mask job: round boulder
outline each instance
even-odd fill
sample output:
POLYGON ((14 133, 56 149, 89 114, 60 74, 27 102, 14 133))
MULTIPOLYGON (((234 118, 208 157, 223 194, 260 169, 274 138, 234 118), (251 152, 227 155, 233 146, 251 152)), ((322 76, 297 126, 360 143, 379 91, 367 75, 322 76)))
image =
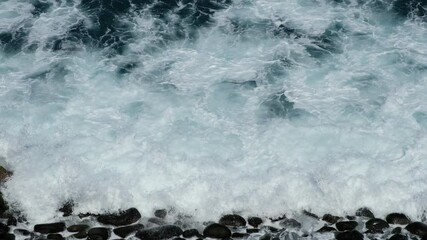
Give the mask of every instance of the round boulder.
POLYGON ((223 225, 215 223, 209 225, 204 229, 203 234, 206 237, 223 239, 231 237, 231 233, 230 229, 223 225))
POLYGON ((348 231, 353 230, 357 227, 358 223, 355 221, 340 221, 342 222, 338 222, 337 221, 336 226, 339 231, 348 231))
POLYGON ((248 224, 256 228, 263 223, 263 220, 261 218, 257 217, 249 217, 248 220, 248 224))
POLYGON ((228 214, 230 215, 225 215, 220 218, 219 223, 220 224, 230 226, 245 226, 246 224, 246 220, 242 217, 240 215, 232 214, 228 214))
POLYGON ((136 208, 130 208, 130 209, 116 213, 110 214, 104 214, 99 216, 97 221, 104 224, 118 226, 129 225, 136 222, 141 218, 141 214, 139 212, 136 208))
POLYGON ((183 232, 181 228, 175 225, 163 225, 165 226, 161 226, 148 229, 141 230, 136 233, 135 236, 141 239, 151 240, 152 239, 168 239, 173 237, 180 236, 183 232))
POLYGON ((427 235, 427 225, 421 222, 414 222, 409 224, 404 228, 411 233, 419 236, 422 237, 427 235))
POLYGON ((392 213, 386 216, 386 221, 391 224, 407 225, 408 224, 411 222, 409 218, 404 214, 400 213, 392 213))
POLYGON ((371 232, 382 232, 383 230, 384 229, 389 227, 389 224, 385 221, 381 219, 377 218, 373 218, 373 219, 368 220, 365 225, 368 230, 371 230, 371 232))

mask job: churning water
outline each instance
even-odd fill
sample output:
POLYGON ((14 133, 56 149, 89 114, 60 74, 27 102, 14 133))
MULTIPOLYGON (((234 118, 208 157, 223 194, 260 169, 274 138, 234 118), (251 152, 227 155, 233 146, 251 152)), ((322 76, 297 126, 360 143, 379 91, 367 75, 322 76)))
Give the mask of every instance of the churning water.
POLYGON ((70 199, 75 201, 79 212, 94 212, 136 206, 144 215, 159 207, 170 207, 200 219, 212 219, 225 212, 237 211, 243 214, 275 215, 307 208, 316 213, 352 213, 361 206, 371 207, 378 215, 401 210, 416 219, 427 207, 427 43, 426 0, 111 0, 0 0, 0 154, 14 174, 3 190, 8 200, 13 201, 33 220, 43 221, 54 217, 59 204, 70 199))

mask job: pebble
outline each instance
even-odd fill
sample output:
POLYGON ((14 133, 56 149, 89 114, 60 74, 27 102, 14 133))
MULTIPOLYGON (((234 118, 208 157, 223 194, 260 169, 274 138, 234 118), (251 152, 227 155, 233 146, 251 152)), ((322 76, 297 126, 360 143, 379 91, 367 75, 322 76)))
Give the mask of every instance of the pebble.
POLYGON ((257 217, 249 217, 248 219, 248 223, 249 225, 254 227, 256 228, 263 223, 263 220, 261 218, 257 217))
POLYGON ((355 230, 351 230, 353 231, 349 231, 341 232, 336 234, 335 237, 338 240, 363 240, 364 238, 363 234, 355 230))
POLYGON ((183 237, 186 238, 196 237, 200 237, 202 236, 197 229, 187 229, 189 230, 185 230, 182 234, 183 237))
POLYGON ((34 227, 34 231, 40 233, 44 234, 55 233, 61 232, 65 230, 65 223, 61 222, 55 222, 57 223, 39 224, 35 225, 34 227))
POLYGON ((204 229, 203 234, 206 237, 215 238, 219 238, 224 239, 222 238, 227 238, 231 237, 231 233, 230 229, 223 225, 215 223, 209 225, 204 229))
POLYGON ((427 235, 427 225, 421 222, 414 222, 409 224, 404 228, 411 233, 419 236, 422 237, 427 235))
POLYGON ((136 225, 132 225, 116 228, 113 231, 116 235, 120 237, 125 238, 131 234, 135 232, 144 228, 145 227, 141 224, 134 224, 136 225))
POLYGON ((225 215, 220 218, 219 223, 220 224, 230 226, 236 226, 234 227, 241 226, 245 226, 246 224, 246 220, 242 217, 240 215, 232 214, 228 214, 230 215, 225 215))
POLYGON ((110 236, 110 229, 108 228, 100 227, 96 227, 90 229, 87 234, 87 239, 90 240, 107 240, 110 236))
POLYGON ((400 213, 392 213, 386 216, 386 221, 391 224, 407 225, 407 224, 411 223, 410 219, 404 214, 400 213))
POLYGON ((151 240, 152 239, 166 239, 178 236, 180 236, 183 232, 181 228, 175 225, 163 225, 165 226, 161 226, 148 229, 141 230, 136 232, 135 236, 141 239, 151 240))
POLYGON ((338 222, 337 221, 336 226, 339 231, 346 231, 353 230, 357 227, 358 223, 355 221, 340 221, 342 222, 338 222))
POLYGON ((118 226, 129 225, 136 222, 141 218, 141 214, 139 212, 136 208, 130 208, 130 209, 116 213, 110 214, 104 214, 99 216, 97 220, 99 222, 104 224, 118 226))

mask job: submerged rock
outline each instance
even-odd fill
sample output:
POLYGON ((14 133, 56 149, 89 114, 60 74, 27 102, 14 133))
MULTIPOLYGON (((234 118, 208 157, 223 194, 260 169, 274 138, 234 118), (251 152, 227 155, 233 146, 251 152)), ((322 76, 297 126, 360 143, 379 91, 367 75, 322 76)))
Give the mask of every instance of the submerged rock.
POLYGON ((363 207, 365 208, 360 208, 356 211, 355 215, 361 217, 371 218, 375 218, 374 214, 372 212, 369 208, 363 207))
POLYGON ((329 214, 325 214, 324 216, 323 214, 322 220, 331 224, 335 224, 337 221, 341 219, 341 217, 336 216, 329 214))
POLYGON ((400 213, 392 213, 386 216, 386 221, 391 224, 407 225, 408 224, 411 222, 409 218, 404 214, 400 213))
POLYGON ((34 226, 34 231, 40 233, 44 234, 55 233, 61 232, 65 230, 65 223, 61 222, 55 222, 57 223, 39 224, 34 226))
POLYGON ((364 238, 363 234, 355 230, 351 230, 353 231, 349 231, 341 232, 336 234, 335 237, 338 240, 363 240, 364 238))
POLYGON ((90 228, 88 227, 90 226, 83 224, 75 224, 77 225, 72 225, 67 228, 67 231, 72 232, 80 232, 85 231, 90 228))
POLYGON ((285 228, 301 228, 301 223, 296 220, 291 218, 292 219, 286 219, 280 222, 280 226, 284 227, 285 228))
POLYGON ((353 230, 357 227, 358 223, 355 221, 344 221, 336 223, 336 226, 339 231, 344 231, 353 230))
POLYGON ((137 224, 133 225, 116 228, 113 231, 116 235, 121 237, 124 238, 133 233, 144 228, 145 227, 141 224, 137 224))
POLYGON ((162 219, 166 217, 167 213, 166 209, 157 209, 159 210, 155 210, 154 215, 154 216, 162 219))
POLYGON ((154 239, 166 239, 178 236, 180 236, 183 232, 181 228, 177 226, 173 225, 163 225, 165 226, 156 227, 154 228, 141 230, 136 233, 135 236, 141 239, 145 239, 149 240, 154 239))
POLYGON ((225 215, 220 218, 219 223, 220 224, 230 226, 245 226, 246 224, 246 220, 242 217, 240 215, 232 214, 228 214, 230 215, 225 215))
POLYGON ((98 219, 99 222, 105 224, 117 226, 129 225, 136 222, 141 218, 141 214, 139 212, 136 208, 130 208, 130 209, 116 213, 110 214, 104 214, 99 216, 98 219))
POLYGON ((257 217, 249 217, 248 219, 248 223, 249 225, 254 227, 256 228, 263 223, 263 220, 261 218, 257 217))
POLYGON ((74 206, 74 202, 72 200, 68 200, 70 201, 65 202, 58 210, 63 213, 63 215, 64 217, 71 216, 71 215, 73 211, 74 206))
POLYGON ((212 224, 211 224, 204 229, 203 234, 205 237, 216 238, 227 238, 231 237, 231 231, 225 226, 220 224, 214 223, 212 224))
POLYGON ((427 225, 421 222, 414 222, 409 224, 404 228, 411 233, 419 236, 422 237, 427 235, 427 225))

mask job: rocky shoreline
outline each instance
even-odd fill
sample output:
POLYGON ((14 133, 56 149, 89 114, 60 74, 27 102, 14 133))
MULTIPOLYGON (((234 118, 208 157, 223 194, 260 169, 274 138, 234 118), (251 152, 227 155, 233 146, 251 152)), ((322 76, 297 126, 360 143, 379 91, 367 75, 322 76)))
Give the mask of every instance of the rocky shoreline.
MULTIPOLYGON (((282 240, 306 240, 312 239, 321 240, 326 239, 349 240, 375 240, 379 239, 396 240, 427 240, 427 224, 421 221, 413 221, 402 213, 390 213, 383 219, 375 217, 374 213, 369 208, 360 208, 353 215, 337 216, 326 214, 321 217, 307 211, 286 215, 276 218, 253 216, 244 217, 235 213, 226 214, 216 221, 202 222, 194 222, 190 216, 178 214, 172 209, 158 209, 154 211, 152 216, 142 216, 136 208, 132 208, 104 214, 80 213, 73 213, 74 201, 65 202, 62 207, 58 209, 62 216, 56 222, 34 224, 27 222, 25 218, 18 210, 10 208, 3 198, 0 191, 0 240, 47 240, 78 239, 101 240, 114 239, 157 240, 164 239, 183 240, 188 239, 199 240, 207 238, 218 239, 282 240)), ((0 172, 0 180, 2 184, 13 174, 2 168, 0 172)))

